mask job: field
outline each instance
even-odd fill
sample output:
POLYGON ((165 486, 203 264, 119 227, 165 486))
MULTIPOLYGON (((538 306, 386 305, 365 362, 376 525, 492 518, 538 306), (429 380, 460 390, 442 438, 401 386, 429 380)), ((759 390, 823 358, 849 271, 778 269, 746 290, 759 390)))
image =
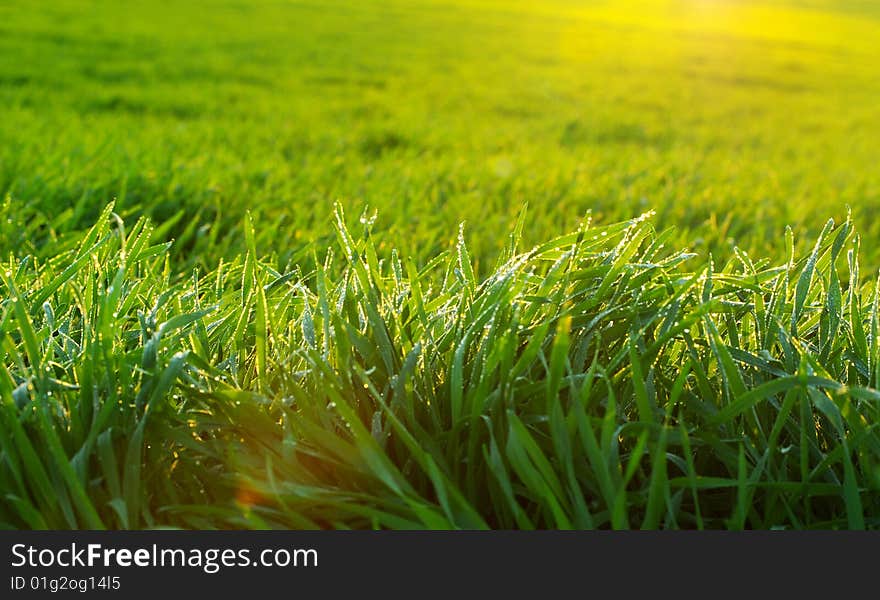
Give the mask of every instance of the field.
POLYGON ((143 1, 6 1, 0 14, 0 528, 603 528, 880 529, 880 292, 880 5, 868 0, 546 0, 143 1))

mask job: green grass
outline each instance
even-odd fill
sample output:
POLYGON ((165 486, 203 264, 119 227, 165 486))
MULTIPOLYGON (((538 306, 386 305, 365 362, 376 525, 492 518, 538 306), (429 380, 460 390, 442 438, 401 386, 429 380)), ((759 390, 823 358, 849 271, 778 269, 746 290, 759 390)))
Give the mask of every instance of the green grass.
POLYGON ((0 526, 15 528, 789 528, 880 528, 880 310, 878 200, 880 12, 866 1, 644 1, 636 11, 621 3, 452 1, 448 2, 151 2, 133 8, 107 3, 4 4, 0 13, 0 360, 0 526))

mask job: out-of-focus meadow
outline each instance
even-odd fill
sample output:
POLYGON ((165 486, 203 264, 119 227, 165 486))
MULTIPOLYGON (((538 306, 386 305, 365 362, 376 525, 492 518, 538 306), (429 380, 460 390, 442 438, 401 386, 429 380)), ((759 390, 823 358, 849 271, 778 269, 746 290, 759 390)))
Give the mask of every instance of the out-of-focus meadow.
MULTIPOLYGON (((326 2, 64 2, 5 2, 0 10, 0 188, 10 198, 2 244, 6 250, 45 243, 46 236, 89 225, 105 202, 118 197, 121 210, 152 215, 187 254, 209 263, 241 247, 231 243, 245 208, 253 211, 266 247, 285 255, 326 236, 325 220, 335 200, 359 212, 365 204, 379 211, 379 227, 394 230, 396 242, 425 261, 447 246, 464 220, 478 260, 494 258, 523 203, 531 206, 525 237, 533 243, 571 228, 589 210, 604 223, 656 209, 659 226, 676 226, 679 242, 701 252, 728 253, 731 244, 779 257, 783 226, 815 234, 828 216, 843 217, 848 204, 863 232, 876 233, 880 183, 877 165, 880 125, 880 7, 870 2, 769 2, 702 0, 619 2, 449 0, 326 2)), ((865 248, 876 267, 880 250, 865 248)))

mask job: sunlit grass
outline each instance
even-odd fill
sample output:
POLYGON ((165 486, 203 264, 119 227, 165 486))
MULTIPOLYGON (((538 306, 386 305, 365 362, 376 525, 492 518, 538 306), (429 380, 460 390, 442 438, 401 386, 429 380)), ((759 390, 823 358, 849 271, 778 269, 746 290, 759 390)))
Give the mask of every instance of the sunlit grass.
POLYGON ((37 6, 14 2, 0 6, 0 483, 0 526, 18 528, 261 527, 514 528, 877 528, 880 524, 880 341, 877 295, 880 108, 880 10, 860 0, 555 2, 228 2, 122 5, 65 0, 37 6))
POLYGON ((0 520, 14 527, 139 527, 171 524, 189 527, 589 528, 594 527, 827 528, 877 527, 880 502, 877 380, 880 375, 876 290, 859 284, 859 243, 850 223, 827 225, 810 255, 773 265, 739 252, 731 262, 703 265, 690 254, 667 249, 645 218, 604 227, 590 225, 523 252, 515 230, 491 275, 476 279, 465 239, 423 268, 394 252, 380 260, 369 224, 350 231, 341 212, 335 225, 337 242, 308 272, 277 270, 275 257, 261 258, 250 223, 245 226, 248 252, 212 273, 169 279, 166 244, 153 245, 143 221, 127 232, 106 213, 78 247, 50 263, 7 263, 3 282, 14 295, 4 303, 0 481, 5 491, 0 520))

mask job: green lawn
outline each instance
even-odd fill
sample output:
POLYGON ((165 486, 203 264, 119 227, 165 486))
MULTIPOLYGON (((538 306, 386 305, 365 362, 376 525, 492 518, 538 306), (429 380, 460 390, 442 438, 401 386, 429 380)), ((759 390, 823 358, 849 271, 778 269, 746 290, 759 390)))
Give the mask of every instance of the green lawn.
POLYGON ((0 4, 0 524, 14 528, 266 527, 513 528, 880 528, 880 299, 874 285, 880 261, 880 5, 864 0, 548 0, 179 1, 34 3, 14 0, 0 4))

